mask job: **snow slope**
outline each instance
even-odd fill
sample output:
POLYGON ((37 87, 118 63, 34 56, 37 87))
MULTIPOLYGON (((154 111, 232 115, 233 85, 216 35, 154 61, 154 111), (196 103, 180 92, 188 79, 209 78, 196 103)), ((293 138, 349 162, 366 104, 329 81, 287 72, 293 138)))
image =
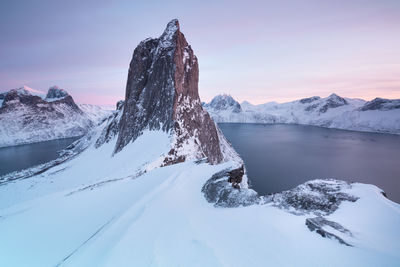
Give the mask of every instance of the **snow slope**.
POLYGON ((75 104, 71 96, 64 90, 54 86, 50 88, 47 96, 39 91, 26 87, 11 90, 3 94, 2 104, 0 107, 0 147, 10 146, 70 137, 80 136, 86 133, 93 127, 103 120, 107 116, 111 114, 111 112, 100 107, 86 104, 75 104))
POLYGON ((224 95, 215 97, 212 101, 204 106, 216 122, 258 123, 281 123, 302 124, 341 129, 374 132, 380 132, 400 134, 400 100, 375 99, 369 102, 359 99, 343 98, 334 94, 326 98, 312 97, 286 103, 279 104, 274 102, 258 105, 253 105, 248 102, 243 102, 241 105, 230 96, 224 95))
MULTIPOLYGON (((229 208, 219 208, 208 202, 201 191, 202 187, 213 174, 236 166, 234 162, 212 165, 191 161, 155 169, 154 164, 171 146, 170 135, 161 131, 149 131, 144 133, 118 153, 112 156, 116 138, 98 148, 92 144, 100 135, 98 130, 91 140, 92 145, 76 157, 33 177, 0 184, 0 266, 254 266, 397 266, 400 262, 400 242, 400 206, 383 197, 379 189, 371 185, 357 184, 347 187, 344 192, 360 198, 354 202, 342 202, 337 210, 325 218, 338 222, 351 231, 351 235, 340 233, 352 246, 346 246, 333 239, 327 239, 307 229, 305 221, 311 214, 296 214, 267 201, 245 207, 229 208)), ((244 192, 252 189, 239 189, 244 192)))

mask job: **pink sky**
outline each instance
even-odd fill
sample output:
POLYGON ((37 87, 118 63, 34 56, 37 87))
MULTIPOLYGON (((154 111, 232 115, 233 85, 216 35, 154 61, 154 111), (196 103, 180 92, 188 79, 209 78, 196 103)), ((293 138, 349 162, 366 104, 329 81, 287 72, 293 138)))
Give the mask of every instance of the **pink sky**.
POLYGON ((90 1, 82 3, 77 1, 60 2, 56 1, 43 1, 36 3, 28 1, 23 5, 6 0, 0 11, 0 24, 9 26, 0 29, 0 34, 3 38, 0 44, 0 92, 25 85, 43 91, 55 84, 67 90, 78 102, 113 106, 117 100, 124 98, 127 72, 133 50, 140 41, 148 37, 159 37, 169 19, 176 18, 180 20, 181 28, 199 59, 200 73, 200 95, 203 101, 208 101, 217 94, 228 93, 241 102, 247 100, 256 104, 272 101, 283 102, 315 95, 324 97, 334 92, 342 96, 363 98, 367 100, 377 97, 400 98, 400 0, 352 0, 234 1, 154 1, 90 1), (25 19, 14 20, 17 16, 25 19))

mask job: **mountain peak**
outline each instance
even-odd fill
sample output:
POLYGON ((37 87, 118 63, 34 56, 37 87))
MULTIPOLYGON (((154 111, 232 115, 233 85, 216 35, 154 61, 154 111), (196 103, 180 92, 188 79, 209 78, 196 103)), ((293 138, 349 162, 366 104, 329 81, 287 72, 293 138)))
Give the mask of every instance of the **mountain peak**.
POLYGON ((191 47, 187 42, 184 36, 179 30, 179 21, 175 19, 170 21, 160 38, 144 40, 135 48, 128 73, 125 103, 121 119, 119 123, 118 137, 114 153, 121 151, 124 147, 135 140, 146 130, 163 131, 168 133, 172 136, 171 149, 165 157, 164 166, 192 159, 208 158, 210 163, 218 163, 224 160, 224 155, 221 144, 225 139, 220 134, 217 127, 208 114, 202 107, 198 92, 198 85, 199 75, 197 59, 191 47))
POLYGON ((173 41, 176 40, 176 36, 180 31, 179 21, 177 19, 173 19, 167 24, 166 28, 161 36, 160 35, 159 41, 159 45, 162 47, 167 47, 174 46, 175 43, 177 43, 173 41))
POLYGON ((62 89, 59 87, 55 85, 49 88, 46 97, 46 99, 60 99, 69 96, 69 95, 66 90, 62 89))
POLYGON ((241 111, 241 106, 231 95, 227 94, 222 94, 214 97, 209 104, 205 105, 208 107, 210 107, 216 110, 232 110, 232 111, 237 113, 241 111))

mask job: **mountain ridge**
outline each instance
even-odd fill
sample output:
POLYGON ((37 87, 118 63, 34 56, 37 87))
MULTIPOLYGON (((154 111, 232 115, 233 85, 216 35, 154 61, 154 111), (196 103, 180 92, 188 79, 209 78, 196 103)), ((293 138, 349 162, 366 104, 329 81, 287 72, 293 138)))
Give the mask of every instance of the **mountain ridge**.
MULTIPOLYGON (((391 133, 394 134, 400 134, 400 100, 394 99, 385 99, 379 98, 369 101, 356 98, 347 98, 341 97, 335 94, 331 94, 330 96, 323 98, 316 96, 301 99, 283 103, 269 102, 262 104, 254 105, 244 100, 240 106, 241 112, 233 112, 234 107, 232 105, 224 106, 224 108, 215 108, 215 105, 210 104, 221 97, 217 96, 204 106, 216 122, 264 123, 279 123, 300 124, 359 131, 391 133)), ((233 102, 238 102, 231 97, 233 102)))

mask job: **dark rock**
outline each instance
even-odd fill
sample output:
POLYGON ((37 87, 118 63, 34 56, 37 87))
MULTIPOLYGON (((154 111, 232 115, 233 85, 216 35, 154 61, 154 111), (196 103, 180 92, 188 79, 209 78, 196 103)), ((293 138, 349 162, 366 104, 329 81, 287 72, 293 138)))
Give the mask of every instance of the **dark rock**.
POLYGON ((354 202, 359 198, 346 193, 342 193, 343 189, 350 188, 351 184, 344 181, 334 180, 315 180, 307 182, 298 186, 293 189, 272 195, 272 201, 279 207, 288 210, 295 210, 295 213, 305 214, 312 213, 319 215, 327 215, 333 213, 338 208, 342 201, 347 201, 354 202))
POLYGON ((178 20, 172 20, 160 38, 154 39, 147 39, 141 42, 134 51, 129 70, 126 89, 125 102, 122 117, 119 124, 119 133, 115 149, 115 153, 119 152, 129 143, 135 140, 145 129, 154 130, 162 130, 174 134, 176 142, 165 160, 165 165, 185 161, 186 155, 179 153, 180 149, 190 138, 194 139, 198 148, 198 158, 207 157, 212 164, 221 162, 223 158, 219 143, 219 139, 216 127, 207 112, 203 110, 198 93, 198 64, 197 59, 180 30, 178 20))
POLYGON ((69 96, 69 94, 65 90, 60 88, 57 86, 53 86, 48 89, 48 92, 46 96, 46 99, 52 99, 63 98, 69 96))
POLYGON ((13 89, 11 90, 5 94, 2 106, 3 113, 4 112, 8 109, 12 108, 13 106, 20 105, 35 106, 40 103, 45 103, 39 96, 31 95, 30 93, 17 89, 13 89))
POLYGON ((239 184, 243 181, 242 180, 244 173, 244 167, 243 164, 240 168, 229 171, 228 174, 229 177, 228 182, 231 183, 234 188, 238 189, 240 188, 239 184))
POLYGON ((254 190, 245 188, 241 189, 235 189, 230 182, 228 182, 230 172, 234 170, 227 169, 214 174, 202 187, 202 191, 207 201, 214 204, 214 206, 219 207, 232 207, 247 206, 261 203, 261 200, 257 193, 254 190))
POLYGON ((374 110, 383 110, 381 111, 396 109, 400 109, 400 99, 397 99, 393 100, 380 98, 376 98, 373 100, 365 103, 363 107, 361 107, 361 111, 374 110))
POLYGON ((317 109, 319 105, 317 104, 313 104, 308 106, 305 108, 305 111, 312 111, 316 109, 316 107, 317 109))
POLYGON ((114 137, 118 135, 119 131, 119 125, 122 115, 124 105, 124 101, 120 100, 122 101, 118 101, 116 106, 117 110, 106 119, 107 121, 106 125, 103 129, 99 137, 96 141, 95 146, 97 148, 113 139, 114 137))
POLYGON ((122 110, 123 106, 124 106, 124 102, 126 101, 123 100, 121 100, 117 102, 116 106, 116 110, 122 110))
POLYGON ((331 221, 328 220, 322 217, 316 217, 314 218, 307 218, 305 223, 309 229, 311 231, 315 231, 320 235, 323 237, 328 238, 335 239, 339 241, 339 243, 349 246, 352 246, 341 238, 334 234, 324 229, 324 227, 326 228, 330 227, 340 232, 349 236, 352 236, 352 233, 347 229, 338 223, 331 221))
POLYGON ((343 98, 335 94, 332 94, 327 98, 326 103, 318 110, 322 113, 325 113, 328 109, 332 108, 336 108, 344 105, 348 105, 348 101, 343 98))
POLYGON ((304 98, 299 100, 300 102, 300 103, 304 104, 313 102, 317 100, 322 99, 318 96, 312 96, 314 97, 304 98))

